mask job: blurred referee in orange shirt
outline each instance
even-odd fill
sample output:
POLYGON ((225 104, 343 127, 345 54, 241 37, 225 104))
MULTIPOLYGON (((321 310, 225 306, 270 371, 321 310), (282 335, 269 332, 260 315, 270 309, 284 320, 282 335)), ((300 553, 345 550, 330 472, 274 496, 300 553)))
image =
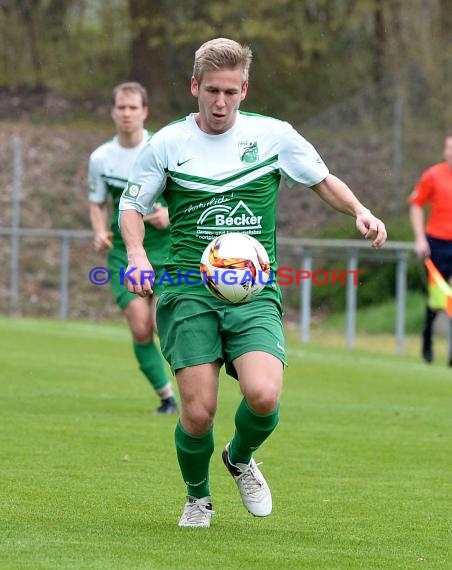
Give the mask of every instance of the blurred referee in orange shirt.
MULTIPOLYGON (((418 258, 430 257, 444 278, 448 281, 452 276, 452 131, 445 136, 443 155, 444 161, 430 167, 423 173, 409 199, 410 207, 410 218, 415 238, 415 248, 418 258), (429 204, 430 214, 426 226, 424 224, 424 214, 423 207, 429 204)), ((438 313, 427 306, 422 341, 422 355, 425 361, 429 363, 433 361, 432 336, 433 321, 438 313)), ((449 356, 449 365, 452 366, 451 356, 449 356)))

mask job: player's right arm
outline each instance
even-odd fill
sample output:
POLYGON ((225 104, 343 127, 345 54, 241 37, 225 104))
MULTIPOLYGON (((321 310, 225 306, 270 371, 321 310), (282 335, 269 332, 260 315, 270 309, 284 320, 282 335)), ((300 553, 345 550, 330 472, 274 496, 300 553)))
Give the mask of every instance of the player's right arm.
POLYGON ((91 224, 94 234, 94 250, 99 251, 111 248, 112 246, 112 232, 108 230, 108 216, 106 203, 96 203, 90 202, 90 218, 91 224))
POLYGON ((410 219, 415 239, 415 250, 417 257, 421 259, 430 255, 430 247, 425 234, 424 225, 424 212, 422 207, 416 204, 411 204, 410 209, 410 219))
POLYGON ((94 249, 98 251, 110 248, 112 247, 112 234, 108 229, 108 214, 106 206, 107 195, 108 195, 106 186, 102 176, 103 169, 102 164, 102 160, 98 149, 92 153, 89 160, 88 173, 90 212, 90 220, 94 235, 94 249))
POLYGON ((424 210, 423 210, 425 203, 429 201, 433 190, 432 185, 432 176, 429 168, 423 174, 409 198, 410 208, 410 220, 415 240, 415 250, 417 257, 421 259, 430 255, 430 247, 425 233, 424 210))
POLYGON ((154 274, 153 269, 147 257, 146 252, 143 247, 144 229, 143 215, 133 208, 122 212, 121 217, 120 224, 122 236, 126 245, 128 260, 125 282, 129 291, 143 297, 152 294, 152 286, 154 274))
POLYGON ((122 236, 127 249, 128 261, 126 284, 128 290, 141 296, 145 296, 152 293, 152 279, 146 278, 153 275, 153 270, 143 246, 144 232, 144 226, 143 217, 149 213, 154 203, 166 185, 166 163, 164 145, 160 144, 160 136, 158 132, 141 151, 131 171, 127 185, 121 197, 119 206, 120 214, 119 223, 122 236))

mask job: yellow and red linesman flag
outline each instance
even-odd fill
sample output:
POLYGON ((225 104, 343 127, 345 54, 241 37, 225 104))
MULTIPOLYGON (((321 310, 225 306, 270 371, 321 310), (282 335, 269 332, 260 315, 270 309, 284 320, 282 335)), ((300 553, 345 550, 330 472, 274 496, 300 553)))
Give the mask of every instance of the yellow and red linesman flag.
POLYGON ((452 288, 443 277, 430 258, 426 258, 424 261, 428 271, 428 304, 431 309, 436 310, 444 310, 448 316, 452 318, 452 288))

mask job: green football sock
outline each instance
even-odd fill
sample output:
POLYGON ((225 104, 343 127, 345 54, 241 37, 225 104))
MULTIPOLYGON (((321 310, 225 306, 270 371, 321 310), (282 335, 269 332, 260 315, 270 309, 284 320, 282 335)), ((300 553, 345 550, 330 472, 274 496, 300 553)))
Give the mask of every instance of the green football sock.
POLYGON ((144 374, 150 383, 157 392, 167 385, 170 381, 166 372, 162 355, 153 341, 151 341, 145 344, 133 343, 134 351, 141 370, 144 374))
POLYGON ((213 429, 210 429, 205 435, 198 436, 187 433, 178 421, 175 431, 175 440, 178 460, 181 472, 184 480, 187 485, 187 494, 194 497, 199 498, 210 496, 209 479, 209 467, 210 459, 214 449, 213 429))
POLYGON ((277 426, 279 419, 279 406, 272 412, 268 414, 258 414, 251 409, 244 398, 238 408, 236 413, 235 420, 236 431, 229 445, 229 459, 233 464, 240 463, 249 463, 253 452, 267 439, 277 426))

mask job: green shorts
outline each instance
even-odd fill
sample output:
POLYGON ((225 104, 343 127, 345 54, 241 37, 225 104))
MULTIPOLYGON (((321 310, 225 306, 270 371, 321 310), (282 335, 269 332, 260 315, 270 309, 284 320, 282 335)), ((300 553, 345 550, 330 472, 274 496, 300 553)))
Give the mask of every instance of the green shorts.
MULTIPOLYGON (((123 275, 128 265, 127 254, 125 248, 114 247, 108 251, 108 268, 110 272, 110 283, 112 291, 117 303, 123 311, 131 301, 137 298, 138 296, 128 291, 125 284, 121 282, 121 268, 123 275)), ((150 260, 156 275, 153 290, 155 295, 159 296, 162 291, 164 286, 157 283, 164 270, 164 265, 155 264, 150 260)))
POLYGON ((285 364, 285 343, 281 309, 278 303, 269 298, 256 298, 249 303, 237 304, 227 304, 213 297, 178 294, 167 292, 160 297, 157 306, 157 323, 162 352, 171 367, 173 373, 182 368, 217 361, 224 363, 228 374, 237 378, 232 361, 247 352, 260 351, 272 354, 285 364))

